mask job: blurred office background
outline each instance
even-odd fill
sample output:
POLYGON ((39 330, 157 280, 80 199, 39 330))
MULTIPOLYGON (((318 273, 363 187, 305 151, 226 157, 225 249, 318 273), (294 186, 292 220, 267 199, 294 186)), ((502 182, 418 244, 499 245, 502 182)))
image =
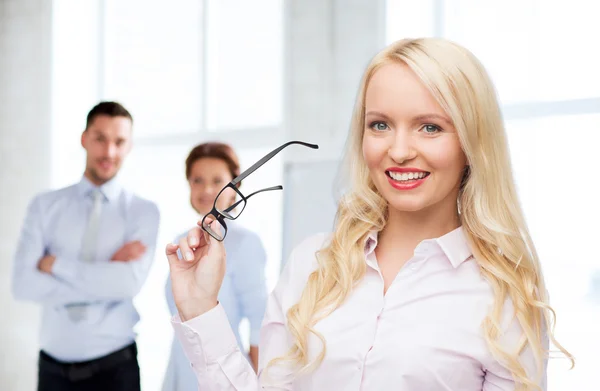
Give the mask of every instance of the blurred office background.
POLYGON ((441 36, 458 41, 476 54, 491 73, 501 99, 521 199, 543 263, 554 307, 558 314, 557 337, 577 358, 577 367, 569 372, 566 360, 552 360, 549 366, 549 391, 596 389, 600 346, 600 254, 596 247, 600 232, 600 190, 595 175, 600 166, 600 54, 598 46, 600 3, 584 0, 193 0, 0 0, 0 301, 3 315, 0 324, 0 390, 16 391, 36 389, 39 317, 37 305, 13 302, 9 291, 12 257, 27 203, 36 192, 77 182, 84 171, 84 154, 79 141, 88 110, 100 100, 119 100, 134 116, 134 148, 120 176, 125 185, 159 204, 162 218, 155 263, 147 282, 136 301, 142 319, 137 328, 143 391, 159 391, 166 365, 172 333, 163 291, 168 266, 162 254, 166 243, 196 222, 189 204, 183 162, 192 145, 208 140, 229 141, 240 153, 243 169, 286 140, 296 139, 320 144, 318 151, 293 147, 261 168, 243 183, 247 190, 283 183, 285 192, 266 194, 252 199, 241 218, 243 223, 260 233, 268 254, 268 284, 271 289, 291 248, 308 234, 330 230, 335 210, 335 181, 359 78, 370 57, 388 43, 404 37, 441 36))

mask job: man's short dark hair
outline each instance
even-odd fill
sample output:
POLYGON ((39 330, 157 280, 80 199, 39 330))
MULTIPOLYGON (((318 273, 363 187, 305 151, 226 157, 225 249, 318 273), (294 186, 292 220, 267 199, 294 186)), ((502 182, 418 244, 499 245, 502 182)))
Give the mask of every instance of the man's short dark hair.
POLYGON ((133 118, 127 109, 119 103, 110 101, 104 101, 99 103, 91 109, 87 116, 86 127, 86 131, 97 117, 101 115, 106 115, 112 117, 125 117, 133 122, 133 118))

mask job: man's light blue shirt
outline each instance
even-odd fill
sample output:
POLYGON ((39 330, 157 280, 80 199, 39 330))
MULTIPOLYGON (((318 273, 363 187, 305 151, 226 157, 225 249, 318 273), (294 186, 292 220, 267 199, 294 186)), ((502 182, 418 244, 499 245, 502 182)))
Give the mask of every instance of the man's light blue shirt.
POLYGON ((39 302, 43 307, 40 335, 41 349, 58 360, 68 362, 91 360, 111 353, 132 343, 135 338, 133 328, 140 318, 132 301, 145 281, 154 258, 159 221, 159 211, 155 204, 139 197, 126 190, 114 179, 99 187, 104 197, 94 263, 85 263, 80 258, 82 240, 92 206, 91 192, 96 187, 84 176, 78 184, 37 195, 29 205, 14 258, 12 289, 16 299, 39 302), (111 261, 112 257, 125 243, 140 240, 146 247, 146 252, 140 259, 126 262, 111 261), (37 270, 38 262, 45 255, 54 255, 56 259, 50 275, 37 270), (67 306, 84 305, 85 317, 78 321, 70 319, 67 306))

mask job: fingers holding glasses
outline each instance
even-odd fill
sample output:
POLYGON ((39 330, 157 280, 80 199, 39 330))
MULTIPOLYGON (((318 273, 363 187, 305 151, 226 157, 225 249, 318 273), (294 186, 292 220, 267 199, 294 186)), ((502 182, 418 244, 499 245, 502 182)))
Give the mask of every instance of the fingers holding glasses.
POLYGON ((223 241, 226 234, 227 228, 223 219, 221 218, 216 218, 213 214, 209 214, 197 223, 199 227, 200 227, 209 235, 206 239, 208 243, 210 237, 219 241, 223 241))
POLYGON ((192 262, 194 259, 194 254, 193 249, 189 246, 187 237, 185 237, 179 240, 179 247, 183 259, 188 262, 192 262))
POLYGON ((181 256, 185 261, 190 262, 194 261, 196 257, 195 255, 198 251, 197 250, 201 248, 207 244, 207 243, 204 237, 204 232, 200 228, 196 227, 189 231, 187 235, 179 240, 179 248, 181 252, 181 256))

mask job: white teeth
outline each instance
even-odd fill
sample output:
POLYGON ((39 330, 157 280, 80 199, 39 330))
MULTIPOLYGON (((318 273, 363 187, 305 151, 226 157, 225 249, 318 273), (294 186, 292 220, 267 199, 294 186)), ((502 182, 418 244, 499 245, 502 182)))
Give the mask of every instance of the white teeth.
POLYGON ((403 173, 388 171, 389 174, 392 179, 399 181, 406 181, 416 179, 420 179, 426 176, 426 172, 417 172, 403 173))

